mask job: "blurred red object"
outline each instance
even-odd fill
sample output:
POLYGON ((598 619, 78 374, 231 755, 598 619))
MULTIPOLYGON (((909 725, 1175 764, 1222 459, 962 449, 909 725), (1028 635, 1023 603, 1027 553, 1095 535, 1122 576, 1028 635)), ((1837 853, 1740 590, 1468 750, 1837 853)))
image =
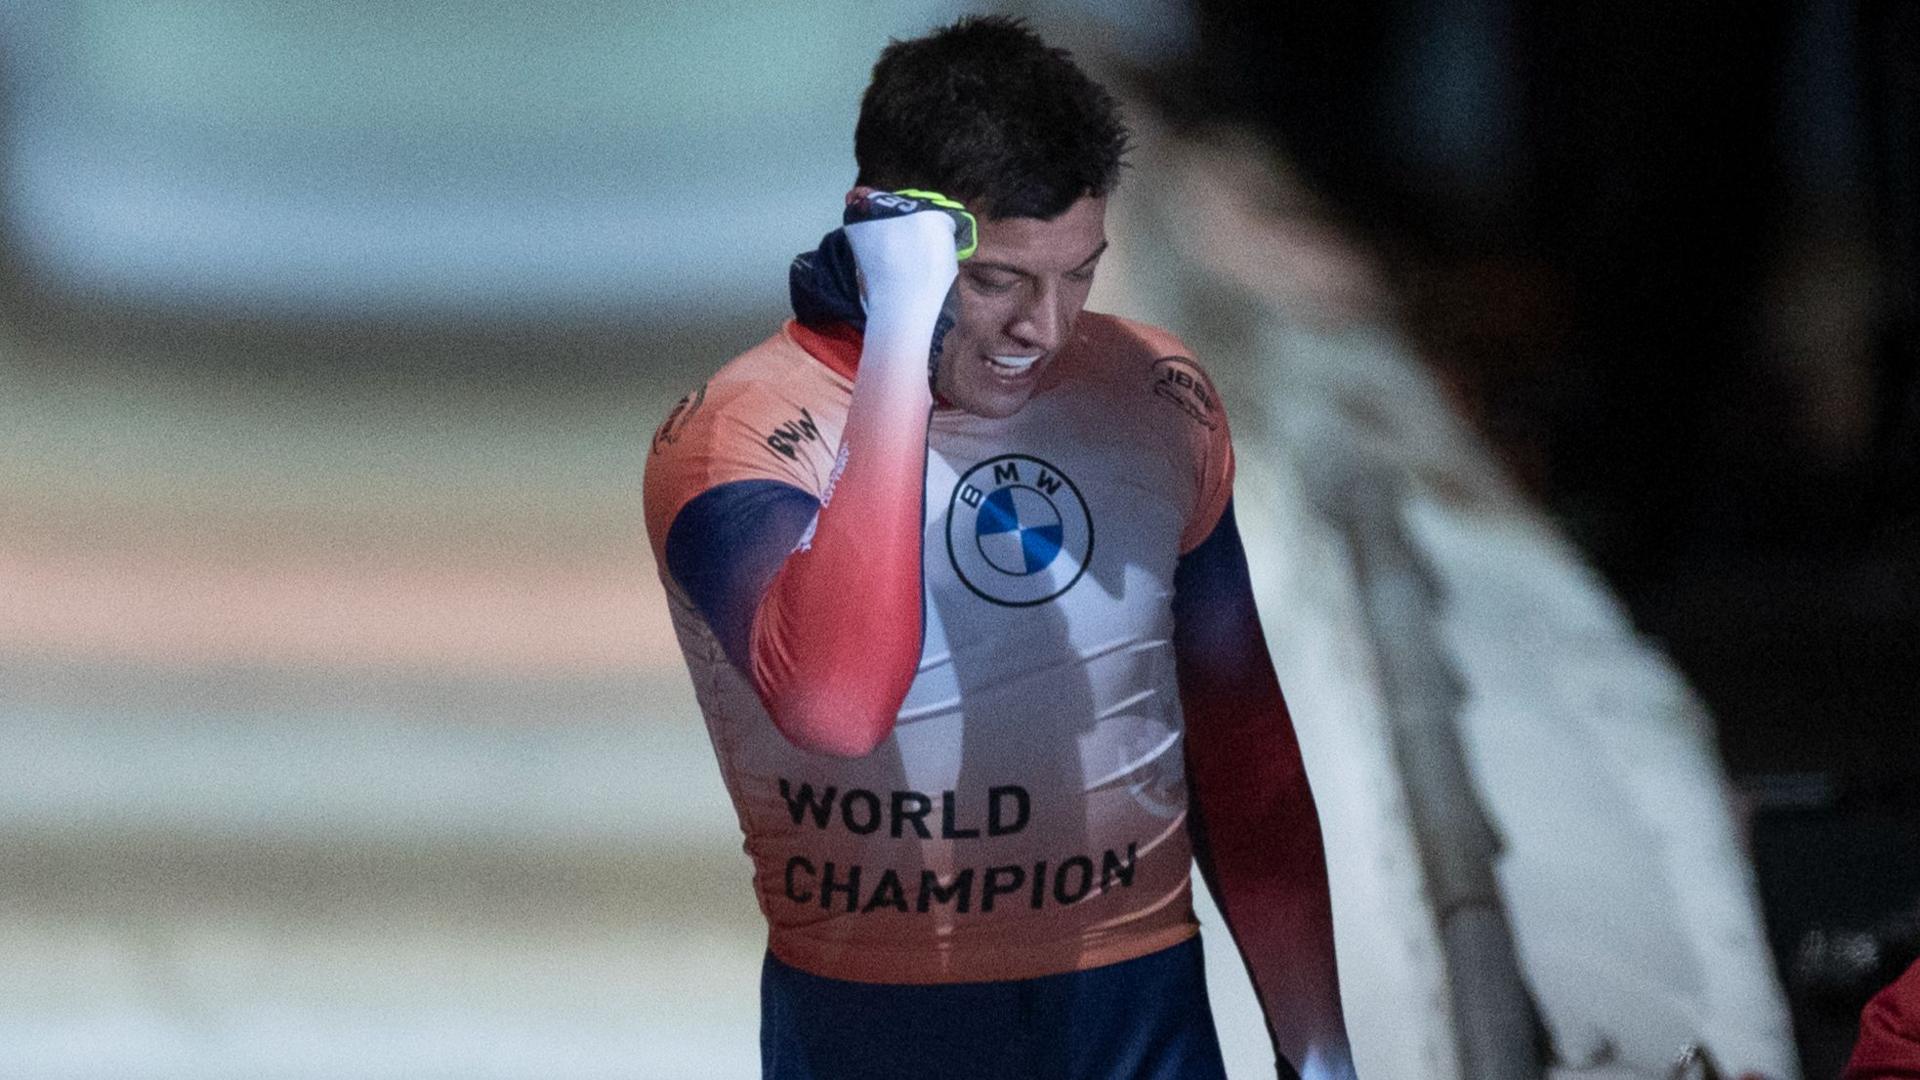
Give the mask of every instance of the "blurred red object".
POLYGON ((1842 1080, 1920 1080, 1920 962, 1915 962, 1901 977, 1878 993, 1863 1010, 1858 1040, 1842 1080))

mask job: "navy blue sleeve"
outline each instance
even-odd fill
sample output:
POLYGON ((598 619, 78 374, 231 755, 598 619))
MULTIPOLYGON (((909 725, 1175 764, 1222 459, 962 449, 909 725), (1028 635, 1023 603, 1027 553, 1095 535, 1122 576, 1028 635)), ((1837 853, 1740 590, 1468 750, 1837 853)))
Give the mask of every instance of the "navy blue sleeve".
POLYGON ((667 570, 705 618, 729 659, 743 672, 751 672, 750 649, 753 618, 766 589, 821 508, 813 495, 792 485, 762 478, 723 483, 698 495, 677 513, 664 544, 667 570))
MULTIPOLYGON (((1189 783, 1189 831, 1196 857, 1250 975, 1280 1058, 1280 1076, 1311 1060, 1351 1063, 1339 995, 1323 837, 1300 749, 1259 619, 1246 556, 1230 501, 1212 534, 1179 561, 1175 576, 1173 641, 1185 727, 1185 746, 1189 783)), ((1351 1077, 1350 1063, 1325 1075, 1351 1077)))
POLYGON ((1174 644, 1183 661, 1212 675, 1229 677, 1242 671, 1243 664, 1266 658, 1259 638, 1259 621, 1243 544, 1237 526, 1233 501, 1229 499, 1218 521, 1206 540, 1178 560, 1174 581, 1174 644))

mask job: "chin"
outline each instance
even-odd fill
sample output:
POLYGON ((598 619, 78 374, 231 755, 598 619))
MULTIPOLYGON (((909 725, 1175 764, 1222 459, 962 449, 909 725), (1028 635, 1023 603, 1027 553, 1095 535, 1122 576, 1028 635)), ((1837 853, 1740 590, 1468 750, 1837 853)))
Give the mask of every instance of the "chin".
POLYGON ((988 419, 1004 419, 1014 416, 1029 404, 1034 395, 1035 386, 1003 387, 973 385, 954 388, 956 392, 948 395, 948 401, 956 407, 972 415, 988 419))
POLYGON ((988 419, 1006 419, 1016 414, 1027 405, 1031 394, 1014 399, 1009 399, 996 396, 978 397, 959 404, 960 408, 973 415, 988 419))
POLYGON ((1043 358, 1023 379, 996 378, 986 357, 971 357, 968 362, 978 367, 965 372, 955 371, 947 387, 936 387, 950 405, 969 414, 988 419, 1006 419, 1021 411, 1033 397, 1048 361, 1043 358))

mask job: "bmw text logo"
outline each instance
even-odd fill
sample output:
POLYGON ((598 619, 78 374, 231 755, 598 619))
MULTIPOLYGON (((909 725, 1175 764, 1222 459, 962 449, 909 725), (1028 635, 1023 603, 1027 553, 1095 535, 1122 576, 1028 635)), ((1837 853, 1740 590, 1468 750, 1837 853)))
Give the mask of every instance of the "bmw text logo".
POLYGON ((1092 519, 1076 486, 1059 470, 1038 458, 1010 453, 981 462, 962 475, 956 485, 947 513, 946 538, 950 560, 961 581, 978 596, 996 604, 1018 607, 1042 604, 1057 597, 1075 585, 1089 564, 1093 541, 1092 519))

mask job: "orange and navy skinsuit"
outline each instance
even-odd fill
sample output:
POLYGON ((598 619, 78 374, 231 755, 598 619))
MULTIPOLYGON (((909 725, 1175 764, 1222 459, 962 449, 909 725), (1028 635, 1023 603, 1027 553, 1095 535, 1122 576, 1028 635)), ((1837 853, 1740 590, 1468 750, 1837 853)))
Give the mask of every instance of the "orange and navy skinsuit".
MULTIPOLYGON (((1259 627, 1230 503, 1234 459, 1226 419, 1207 377, 1178 339, 1137 322, 1087 312, 1022 411, 999 421, 935 408, 921 450, 882 423, 845 431, 861 348, 860 332, 843 324, 790 322, 681 402, 656 434, 646 477, 647 524, 677 632, 744 837, 774 957, 806 973, 870 984, 943 984, 1041 978, 1146 957, 1194 936, 1188 868, 1197 848, 1237 940, 1249 957, 1300 939, 1297 893, 1325 889, 1324 861, 1299 753, 1259 627)), ((1251 968, 1274 1025, 1318 1020, 1286 1015, 1293 978, 1311 986, 1331 951, 1251 968)), ((911 419, 923 400, 904 401, 894 415, 911 419)))

